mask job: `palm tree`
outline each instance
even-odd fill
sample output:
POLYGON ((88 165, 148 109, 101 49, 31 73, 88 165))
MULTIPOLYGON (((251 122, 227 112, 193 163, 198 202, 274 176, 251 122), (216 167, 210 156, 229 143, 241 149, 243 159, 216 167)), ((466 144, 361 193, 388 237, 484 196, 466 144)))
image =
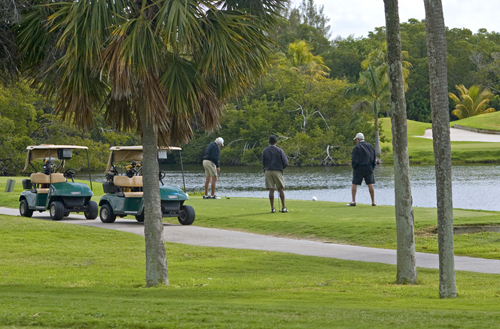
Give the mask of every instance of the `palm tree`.
POLYGON ((383 67, 374 68, 370 65, 365 71, 360 72, 360 78, 357 84, 347 88, 344 92, 344 97, 358 96, 362 97, 362 101, 355 103, 352 110, 367 109, 371 109, 375 120, 375 143, 374 147, 376 156, 379 157, 381 153, 379 130, 379 123, 378 118, 380 111, 388 107, 390 102, 389 83, 388 77, 383 67))
POLYGON ((318 55, 316 56, 311 53, 312 47, 306 44, 306 41, 300 40, 289 44, 288 51, 288 56, 294 69, 308 75, 313 79, 317 79, 321 76, 327 76, 330 69, 325 65, 322 57, 318 55))
MULTIPOLYGON (((388 75, 388 51, 387 42, 384 42, 377 48, 373 50, 368 54, 366 59, 362 61, 361 66, 363 69, 367 69, 370 66, 376 67, 378 69, 384 72, 384 74, 388 75)), ((402 63, 402 72, 403 76, 404 92, 408 91, 408 85, 406 81, 410 73, 410 69, 413 67, 411 63, 403 59, 409 58, 408 51, 401 51, 402 63)), ((387 109, 386 116, 389 117, 391 112, 387 109)))
POLYGON ((269 32, 276 20, 285 0, 81 0, 70 2, 57 2, 43 0, 43 4, 31 8, 25 15, 18 32, 19 48, 25 71, 47 96, 57 95, 57 112, 62 118, 84 128, 93 126, 93 111, 104 109, 106 119, 119 130, 136 130, 141 133, 144 149, 143 170, 145 215, 146 265, 147 286, 168 284, 168 278, 158 180, 157 147, 185 143, 193 136, 192 124, 198 120, 208 131, 218 127, 224 101, 230 97, 241 92, 269 67, 272 43, 269 32))
POLYGON ((430 94, 432 114, 432 122, 433 144, 435 160, 436 180, 437 210, 438 224, 437 223, 439 255, 439 294, 441 298, 453 298, 457 296, 454 262, 453 212, 452 191, 452 174, 451 155, 449 106, 447 76, 447 53, 446 30, 441 0, 424 0, 426 16, 426 33, 429 68, 430 94))
POLYGON ((455 85, 456 89, 458 90, 459 96, 457 96, 453 93, 449 93, 449 97, 456 103, 455 108, 451 113, 461 119, 481 114, 495 112, 495 108, 487 108, 490 101, 494 94, 490 92, 487 88, 481 90, 479 86, 474 85, 468 89, 463 85, 455 85))
POLYGON ((391 82, 390 87, 392 113, 391 118, 393 139, 394 177, 395 200, 397 239, 397 283, 403 283, 416 284, 417 278, 414 233, 414 217, 412 205, 412 200, 407 135, 407 124, 406 105, 404 85, 404 68, 401 51, 400 25, 398 7, 398 0, 384 0, 387 36, 387 58, 386 63, 388 68, 387 73, 391 82))
MULTIPOLYGON (((366 69, 370 66, 378 67, 382 65, 384 72, 388 73, 388 55, 387 42, 384 42, 377 48, 373 50, 368 54, 366 59, 361 62, 361 68, 366 69)), ((405 60, 409 57, 408 51, 401 51, 403 80, 405 80, 409 77, 410 69, 413 67, 411 63, 405 60)), ((407 91, 408 87, 405 81, 405 92, 407 91)))

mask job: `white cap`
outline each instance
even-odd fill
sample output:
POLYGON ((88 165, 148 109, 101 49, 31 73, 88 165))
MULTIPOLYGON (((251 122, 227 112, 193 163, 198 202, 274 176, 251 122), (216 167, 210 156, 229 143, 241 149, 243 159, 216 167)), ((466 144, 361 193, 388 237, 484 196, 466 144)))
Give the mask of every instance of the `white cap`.
POLYGON ((357 139, 364 140, 364 135, 361 133, 357 133, 356 137, 352 140, 355 140, 357 139))
POLYGON ((224 146, 224 139, 221 137, 217 137, 215 141, 216 143, 221 145, 224 146))

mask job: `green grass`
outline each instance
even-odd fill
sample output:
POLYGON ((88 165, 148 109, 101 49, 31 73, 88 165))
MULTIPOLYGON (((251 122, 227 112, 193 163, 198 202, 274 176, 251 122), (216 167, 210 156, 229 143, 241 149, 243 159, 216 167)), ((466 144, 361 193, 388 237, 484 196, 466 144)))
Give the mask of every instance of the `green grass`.
POLYGON ((396 266, 269 252, 199 247, 166 243, 170 286, 145 289, 144 241, 142 237, 127 233, 40 220, 0 215, 0 233, 2 240, 0 251, 0 327, 5 328, 37 327, 42 328, 325 328, 497 328, 500 321, 498 275, 457 272, 458 299, 442 300, 438 298, 438 270, 418 269, 418 285, 395 285, 396 266))
POLYGON ((474 128, 487 130, 500 131, 500 112, 494 112, 492 113, 483 114, 471 117, 456 121, 452 121, 450 124, 452 128, 456 124, 463 126, 474 128))
MULTIPOLYGON (((359 205, 354 208, 346 207, 344 203, 296 200, 287 200, 287 206, 290 212, 286 214, 269 212, 269 201, 265 198, 235 198, 216 200, 204 200, 199 196, 191 196, 188 204, 192 205, 196 212, 196 219, 193 225, 206 227, 236 230, 285 237, 390 249, 396 249, 397 245, 396 238, 395 211, 393 206, 384 206, 372 207, 368 205, 359 205)), ((476 257, 500 259, 498 248, 500 237, 499 233, 488 232, 484 233, 455 235, 455 254, 476 257)), ((415 233, 416 251, 438 253, 436 229, 437 217, 436 208, 414 208, 415 220, 415 233)), ((500 213, 491 211, 465 210, 455 209, 454 214, 454 225, 500 225, 500 213)), ((6 178, 0 176, 0 206, 18 208, 19 204, 19 194, 22 190, 21 185, 16 183, 16 193, 4 193, 6 178)), ((164 218, 164 222, 179 223, 176 218, 164 218)), ((102 189, 101 184, 95 183, 95 190, 102 189)), ((101 196, 97 195, 93 197, 97 202, 101 196)))
MULTIPOLYGON (((198 197, 192 197, 189 202, 196 211, 196 220, 194 225, 215 228, 232 229, 277 236, 312 240, 336 243, 392 249, 397 249, 395 218, 395 211, 393 206, 384 206, 372 207, 368 205, 359 205, 355 207, 346 207, 344 203, 296 200, 287 200, 287 208, 291 211, 287 214, 277 213, 272 215, 269 211, 269 200, 262 198, 236 198, 217 200, 204 200, 198 197)), ((497 246, 500 241, 500 234, 492 232, 455 235, 455 254, 475 257, 500 259, 500 253, 497 246)), ((416 244, 416 251, 438 253, 437 236, 435 232, 437 220, 436 208, 414 208, 416 244)), ((489 211, 465 210, 455 209, 454 214, 454 225, 500 225, 500 213, 489 211)), ((175 220, 164 219, 175 224, 175 220)))
MULTIPOLYGON (((472 163, 492 163, 500 161, 500 143, 482 142, 451 142, 452 160, 453 164, 472 163)), ((423 123, 410 120, 407 121, 408 137, 408 150, 410 163, 415 164, 434 164, 433 141, 430 139, 426 139, 415 136, 424 136, 425 130, 432 127, 430 123, 423 123)), ((393 163, 392 146, 392 140, 391 123, 390 118, 381 118, 382 126, 384 130, 383 134, 391 140, 391 142, 382 143, 381 147, 389 151, 383 152, 382 159, 384 163, 393 163)), ((453 122, 459 124, 462 120, 453 122)))

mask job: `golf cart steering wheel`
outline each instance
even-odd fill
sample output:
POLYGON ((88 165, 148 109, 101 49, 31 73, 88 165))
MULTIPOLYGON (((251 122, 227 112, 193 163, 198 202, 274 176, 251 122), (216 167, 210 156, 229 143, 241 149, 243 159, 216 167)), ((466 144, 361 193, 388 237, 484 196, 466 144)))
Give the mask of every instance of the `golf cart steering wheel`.
POLYGON ((166 176, 166 172, 164 171, 160 171, 159 174, 159 179, 162 184, 163 185, 164 185, 163 180, 166 176))
POLYGON ((69 178, 73 180, 73 179, 76 175, 77 174, 77 170, 73 168, 71 168, 67 169, 64 173, 64 177, 69 178))

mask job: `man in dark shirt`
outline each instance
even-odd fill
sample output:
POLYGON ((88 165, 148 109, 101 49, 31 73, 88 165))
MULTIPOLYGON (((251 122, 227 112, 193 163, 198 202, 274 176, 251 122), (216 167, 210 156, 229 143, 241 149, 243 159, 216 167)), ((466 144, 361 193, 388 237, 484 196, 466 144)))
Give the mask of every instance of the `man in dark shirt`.
POLYGON ((356 206, 356 199, 357 185, 362 185, 363 178, 368 187, 372 202, 372 206, 378 206, 375 202, 374 189, 373 184, 375 183, 373 171, 376 165, 376 160, 374 148, 368 143, 364 142, 364 136, 362 133, 358 133, 354 139, 357 143, 352 152, 352 166, 353 170, 352 191, 352 201, 346 206, 356 206))
POLYGON ((262 156, 262 161, 265 173, 265 181, 266 187, 269 191, 269 198, 271 206, 271 213, 275 213, 277 211, 274 207, 274 193, 275 187, 278 189, 280 198, 281 198, 282 208, 281 212, 285 213, 289 211, 285 206, 285 197, 284 192, 285 182, 283 176, 283 171, 288 165, 288 160, 283 150, 276 146, 277 140, 276 136, 273 135, 269 137, 269 146, 264 149, 262 156))
POLYGON ((202 199, 221 199, 215 195, 216 184, 217 180, 217 175, 220 171, 220 147, 224 145, 224 141, 222 137, 218 137, 215 141, 209 144, 206 149, 203 158, 203 166, 205 170, 206 177, 205 186, 205 194, 202 199), (209 187, 211 182, 211 196, 208 195, 209 187))

